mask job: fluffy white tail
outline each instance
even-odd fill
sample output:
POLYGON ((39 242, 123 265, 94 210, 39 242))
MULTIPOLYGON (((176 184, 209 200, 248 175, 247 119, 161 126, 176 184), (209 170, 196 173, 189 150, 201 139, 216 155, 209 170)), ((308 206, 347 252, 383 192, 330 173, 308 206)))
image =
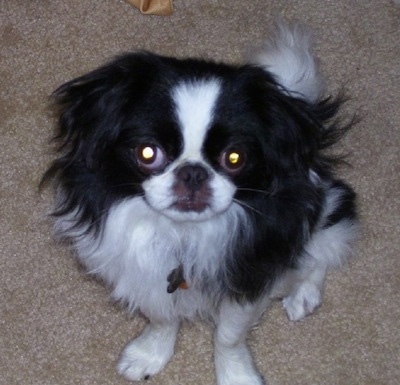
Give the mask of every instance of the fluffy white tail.
POLYGON ((324 88, 324 82, 319 73, 316 59, 313 55, 312 49, 313 43, 312 35, 310 30, 301 24, 290 24, 280 21, 276 25, 275 30, 270 35, 261 48, 254 52, 250 59, 251 63, 261 66, 273 74, 285 91, 295 96, 304 98, 309 101, 314 102, 322 95, 324 88))

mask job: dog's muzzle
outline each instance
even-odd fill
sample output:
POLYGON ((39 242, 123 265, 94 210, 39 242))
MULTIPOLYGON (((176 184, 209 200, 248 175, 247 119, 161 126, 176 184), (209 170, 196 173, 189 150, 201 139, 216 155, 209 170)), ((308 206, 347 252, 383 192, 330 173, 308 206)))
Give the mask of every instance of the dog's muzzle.
POLYGON ((173 206, 180 211, 188 211, 203 212, 209 205, 209 201, 211 197, 211 190, 209 185, 210 175, 208 170, 202 165, 198 163, 190 163, 180 166, 175 172, 176 181, 173 187, 173 191, 176 197, 176 201, 173 206))

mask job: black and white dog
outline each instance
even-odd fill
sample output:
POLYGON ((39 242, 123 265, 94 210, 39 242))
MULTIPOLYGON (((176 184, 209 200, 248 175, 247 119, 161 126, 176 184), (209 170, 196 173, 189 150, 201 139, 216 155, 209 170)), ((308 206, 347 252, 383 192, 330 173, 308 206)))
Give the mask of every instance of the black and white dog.
POLYGON ((125 303, 130 311, 141 311, 150 321, 141 335, 126 346, 118 365, 118 371, 130 380, 141 380, 157 374, 172 357, 180 321, 199 317, 215 323, 215 362, 218 385, 255 385, 264 382, 254 366, 245 337, 273 298, 281 298, 290 320, 300 320, 320 305, 325 275, 329 269, 339 266, 348 258, 357 227, 354 191, 334 175, 335 158, 325 152, 348 127, 338 127, 336 116, 342 101, 322 97, 324 86, 311 51, 311 36, 303 26, 281 24, 248 65, 235 66, 194 59, 181 60, 142 52, 122 55, 106 65, 61 86, 54 95, 60 110, 57 138, 60 142, 58 156, 43 179, 54 180, 56 188, 56 231, 71 241, 79 259, 90 272, 102 278, 112 288, 112 297, 125 303))

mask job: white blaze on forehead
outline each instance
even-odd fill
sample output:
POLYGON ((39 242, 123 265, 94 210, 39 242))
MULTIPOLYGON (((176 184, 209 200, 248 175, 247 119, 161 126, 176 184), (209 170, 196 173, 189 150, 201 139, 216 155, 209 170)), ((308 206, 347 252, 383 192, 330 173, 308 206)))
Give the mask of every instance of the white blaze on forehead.
POLYGON ((209 80, 193 81, 179 84, 173 91, 172 96, 175 103, 177 119, 182 131, 184 142, 184 150, 182 155, 185 159, 198 158, 200 155, 204 140, 213 118, 213 113, 221 88, 220 83, 214 78, 209 80))

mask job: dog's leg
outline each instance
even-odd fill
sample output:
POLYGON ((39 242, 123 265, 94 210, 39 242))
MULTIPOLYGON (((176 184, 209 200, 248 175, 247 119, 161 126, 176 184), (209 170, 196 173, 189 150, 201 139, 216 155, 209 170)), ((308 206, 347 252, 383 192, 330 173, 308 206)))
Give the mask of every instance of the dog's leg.
POLYGON ((292 321, 297 321, 312 313, 322 302, 322 292, 326 273, 326 269, 321 267, 309 272, 307 276, 297 284, 291 294, 283 299, 283 306, 287 312, 288 318, 292 321))
POLYGON ((217 320, 217 326, 214 339, 215 349, 215 361, 217 381, 218 385, 261 385, 265 383, 256 369, 249 350, 246 343, 246 336, 248 331, 258 320, 267 304, 239 304, 235 302, 226 301, 221 306, 219 316, 217 320))
POLYGON ((170 323, 150 323, 144 330, 141 335, 129 343, 124 350, 118 364, 118 372, 128 379, 134 381, 146 379, 160 372, 171 358, 174 352, 174 347, 179 327, 179 321, 170 323))
POLYGON ((287 277, 287 286, 291 288, 288 295, 283 300, 283 305, 287 313, 290 320, 297 321, 311 313, 321 304, 323 288, 326 274, 328 270, 340 267, 347 259, 351 254, 351 246, 357 234, 358 226, 355 221, 344 219, 329 227, 321 230, 317 232, 305 247, 304 257, 298 270, 287 277))

